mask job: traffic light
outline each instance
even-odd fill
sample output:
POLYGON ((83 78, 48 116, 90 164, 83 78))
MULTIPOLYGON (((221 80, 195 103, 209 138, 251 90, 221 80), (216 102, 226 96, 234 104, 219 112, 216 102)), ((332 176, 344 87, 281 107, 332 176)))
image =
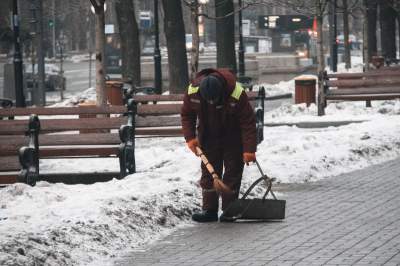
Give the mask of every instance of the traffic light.
POLYGON ((52 28, 54 25, 54 21, 51 19, 49 19, 48 22, 49 27, 52 28))

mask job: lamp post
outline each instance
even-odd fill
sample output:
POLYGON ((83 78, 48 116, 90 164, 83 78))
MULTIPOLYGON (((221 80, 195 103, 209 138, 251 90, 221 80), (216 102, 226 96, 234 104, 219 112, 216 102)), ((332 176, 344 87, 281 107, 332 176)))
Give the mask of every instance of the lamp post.
POLYGON ((26 107, 23 91, 23 86, 22 82, 23 78, 22 67, 22 58, 20 48, 19 28, 18 5, 17 0, 13 0, 13 20, 14 42, 14 53, 13 57, 14 71, 14 77, 16 101, 16 107, 26 107))
POLYGON ((330 56, 331 60, 330 65, 331 69, 333 72, 337 72, 338 51, 337 36, 337 19, 336 8, 337 0, 333 0, 329 5, 330 17, 330 28, 329 26, 330 34, 330 43, 331 41, 330 50, 330 56))
POLYGON ((239 48, 238 52, 239 62, 239 77, 243 77, 245 75, 245 71, 244 52, 243 41, 242 22, 242 9, 241 11, 242 5, 242 0, 240 0, 238 1, 239 7, 239 13, 238 11, 239 21, 239 48))
POLYGON ((161 57, 159 45, 159 29, 158 24, 159 26, 158 19, 158 0, 154 0, 154 31, 155 37, 154 58, 154 73, 155 77, 154 86, 157 94, 161 94, 162 92, 162 78, 161 61, 161 57))

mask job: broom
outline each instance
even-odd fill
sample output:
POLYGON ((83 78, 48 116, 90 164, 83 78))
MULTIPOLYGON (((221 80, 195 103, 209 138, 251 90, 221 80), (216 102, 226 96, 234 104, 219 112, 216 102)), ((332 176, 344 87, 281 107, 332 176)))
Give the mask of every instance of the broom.
POLYGON ((223 182, 215 172, 214 168, 203 153, 203 152, 197 145, 196 149, 197 155, 200 156, 201 159, 203 163, 206 167, 210 174, 212 175, 213 179, 213 186, 218 193, 225 194, 233 194, 233 191, 226 185, 223 182))

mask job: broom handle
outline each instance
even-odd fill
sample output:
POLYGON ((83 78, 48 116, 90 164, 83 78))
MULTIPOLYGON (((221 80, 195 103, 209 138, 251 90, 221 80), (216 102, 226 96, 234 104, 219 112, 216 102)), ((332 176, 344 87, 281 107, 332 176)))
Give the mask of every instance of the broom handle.
POLYGON ((199 155, 203 163, 206 167, 207 169, 214 179, 220 179, 218 175, 216 174, 214 169, 210 162, 209 162, 207 158, 204 154, 200 147, 196 146, 196 150, 198 157, 199 155))

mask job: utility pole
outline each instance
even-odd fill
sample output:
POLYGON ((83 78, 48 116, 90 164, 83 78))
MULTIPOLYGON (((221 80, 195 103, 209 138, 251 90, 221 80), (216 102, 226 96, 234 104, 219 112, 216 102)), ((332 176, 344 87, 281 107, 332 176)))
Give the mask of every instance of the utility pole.
POLYGON ((13 20, 14 42, 14 53, 13 57, 14 71, 14 77, 16 101, 16 107, 26 107, 25 99, 23 91, 23 77, 22 68, 23 64, 22 57, 20 49, 19 24, 18 7, 18 0, 13 0, 13 20))
POLYGON ((56 58, 56 46, 55 29, 56 24, 55 17, 55 0, 53 0, 52 3, 52 38, 53 58, 56 58))
POLYGON ((239 62, 239 77, 243 77, 245 75, 245 71, 244 52, 243 40, 242 23, 242 9, 241 11, 242 5, 242 0, 239 0, 238 5, 239 3, 239 9, 238 16, 239 22, 238 20, 239 26, 239 48, 238 52, 239 62))
POLYGON ((154 24, 155 38, 154 59, 154 69, 155 81, 154 85, 157 94, 161 94, 162 92, 162 80, 161 57, 159 45, 159 29, 158 24, 159 26, 158 19, 158 0, 154 0, 154 24))
POLYGON ((89 78, 88 76, 89 81, 88 88, 91 88, 92 76, 92 52, 93 54, 92 47, 92 36, 91 32, 92 28, 92 20, 89 11, 88 16, 88 23, 89 21, 88 29, 89 27, 88 34, 88 41, 89 59, 89 78))
POLYGON ((337 72, 337 63, 338 55, 337 34, 337 13, 336 15, 337 0, 332 0, 329 4, 329 9, 330 17, 329 15, 330 20, 329 24, 330 40, 330 67, 333 72, 337 72))
POLYGON ((38 67, 38 85, 36 89, 35 85, 32 89, 32 104, 39 106, 44 106, 46 102, 45 95, 45 72, 43 48, 43 25, 42 4, 42 0, 32 0, 32 6, 31 10, 33 15, 32 22, 34 30, 33 31, 36 38, 35 42, 36 42, 37 59, 38 67), (36 9, 37 11, 37 19, 36 16, 36 9))

